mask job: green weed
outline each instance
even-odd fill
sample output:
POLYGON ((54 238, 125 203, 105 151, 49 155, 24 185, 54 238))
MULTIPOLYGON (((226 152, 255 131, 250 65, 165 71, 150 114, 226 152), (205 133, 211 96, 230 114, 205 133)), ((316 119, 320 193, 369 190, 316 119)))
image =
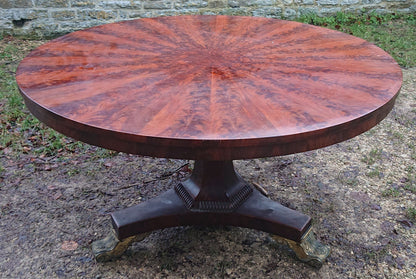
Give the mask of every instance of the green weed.
POLYGON ((371 150, 368 155, 364 155, 364 156, 361 161, 367 164, 368 165, 373 165, 376 161, 381 160, 382 156, 382 150, 377 148, 375 148, 371 150))
POLYGON ((416 184, 412 184, 408 183, 410 184, 406 184, 404 187, 405 190, 409 191, 414 194, 416 194, 416 184))
POLYGON ((359 183, 359 181, 356 175, 346 172, 344 173, 339 173, 338 178, 338 179, 341 183, 342 184, 347 185, 353 187, 358 185, 359 183))
POLYGON ((375 178, 376 177, 380 178, 382 177, 382 173, 379 168, 380 167, 375 167, 375 168, 369 171, 366 175, 371 178, 375 178))
POLYGON ((399 197, 400 195, 400 191, 397 189, 393 188, 389 188, 385 190, 381 193, 383 197, 399 197))
POLYGON ((410 219, 414 221, 416 221, 416 208, 412 207, 408 207, 410 208, 407 208, 406 216, 410 219))
POLYGON ((368 248, 364 248, 364 252, 366 250, 368 251, 364 253, 364 258, 369 260, 378 261, 383 258, 389 255, 391 249, 394 244, 394 242, 392 241, 388 244, 380 247, 376 247, 372 248, 370 247, 368 248))
POLYGON ((403 15, 394 13, 388 14, 364 13, 360 15, 344 13, 339 12, 335 16, 329 17, 320 17, 313 14, 305 15, 299 18, 298 21, 341 31, 364 39, 377 45, 392 55, 399 64, 408 68, 416 66, 416 14, 403 15))
POLYGON ((71 169, 66 172, 67 176, 74 176, 80 173, 80 169, 78 168, 75 168, 71 169))

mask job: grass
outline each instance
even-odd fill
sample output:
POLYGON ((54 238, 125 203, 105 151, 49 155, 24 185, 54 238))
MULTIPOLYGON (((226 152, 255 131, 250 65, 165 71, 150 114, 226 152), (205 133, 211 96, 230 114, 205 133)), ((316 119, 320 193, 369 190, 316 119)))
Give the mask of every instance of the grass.
POLYGON ((358 185, 359 184, 359 180, 354 176, 346 174, 339 174, 338 176, 338 180, 342 183, 340 184, 347 185, 353 187, 358 185))
POLYGON ((364 155, 364 156, 361 161, 367 164, 368 165, 372 165, 376 162, 382 159, 382 150, 377 148, 375 148, 371 150, 368 155, 364 155))
POLYGON ((409 191, 414 194, 416 194, 416 183, 412 184, 406 184, 404 187, 405 190, 409 191))
POLYGON ((387 244, 387 245, 379 247, 372 249, 367 248, 368 251, 364 253, 364 257, 369 260, 377 261, 382 258, 383 258, 389 254, 390 252, 391 247, 389 246, 393 246, 391 244, 387 244))
POLYGON ((403 15, 394 13, 390 14, 378 14, 372 13, 359 15, 343 13, 341 12, 332 17, 319 17, 313 14, 302 16, 297 20, 301 22, 315 25, 337 30, 362 38, 375 44, 392 55, 401 66, 408 68, 416 66, 416 14, 403 15))
MULTIPOLYGON (((408 174, 406 178, 404 180, 404 184, 403 188, 408 191, 409 191, 414 194, 416 194, 416 175, 412 175, 412 172, 408 172, 408 174)), ((413 167, 412 165, 411 167, 413 167)))
POLYGON ((406 215, 408 218, 414 221, 416 221, 416 208, 412 207, 409 207, 407 210, 406 215))
POLYGON ((382 172, 381 172, 379 167, 375 167, 375 168, 369 171, 366 175, 371 178, 381 178, 383 176, 382 172))
POLYGON ((399 190, 394 188, 389 188, 387 189, 382 192, 382 196, 385 197, 399 197, 401 194, 399 190))

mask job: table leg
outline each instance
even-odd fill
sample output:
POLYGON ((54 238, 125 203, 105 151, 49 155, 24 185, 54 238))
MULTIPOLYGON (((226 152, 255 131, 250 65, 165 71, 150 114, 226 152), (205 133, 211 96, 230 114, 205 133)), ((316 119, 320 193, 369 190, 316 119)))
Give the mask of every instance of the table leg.
POLYGON ((278 203, 267 198, 259 192, 251 187, 235 172, 232 161, 196 161, 192 175, 186 180, 177 184, 174 188, 153 199, 111 214, 114 231, 106 238, 93 243, 93 251, 97 260, 105 260, 121 255, 131 242, 142 240, 150 231, 171 227, 193 225, 229 225, 256 229, 270 233, 275 240, 289 245, 297 255, 299 259, 315 266, 320 266, 329 254, 329 247, 321 244, 315 240, 311 231, 311 217, 283 206, 278 203))

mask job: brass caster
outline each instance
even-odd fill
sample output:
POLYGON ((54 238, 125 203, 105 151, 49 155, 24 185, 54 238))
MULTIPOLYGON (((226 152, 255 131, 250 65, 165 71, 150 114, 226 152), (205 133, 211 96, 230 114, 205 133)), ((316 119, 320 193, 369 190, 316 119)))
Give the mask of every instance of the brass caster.
POLYGON ((151 233, 145 233, 129 237, 122 240, 119 240, 117 236, 115 231, 112 229, 109 235, 103 239, 92 242, 92 251, 95 257, 98 262, 103 262, 111 260, 116 258, 122 255, 128 248, 133 242, 137 242, 142 240, 151 233))
POLYGON ((310 228, 302 238, 301 242, 296 242, 292 240, 284 238, 280 236, 276 235, 270 235, 274 240, 279 243, 286 244, 294 251, 296 255, 299 260, 319 269, 330 254, 330 246, 323 244, 317 240, 314 234, 310 228))

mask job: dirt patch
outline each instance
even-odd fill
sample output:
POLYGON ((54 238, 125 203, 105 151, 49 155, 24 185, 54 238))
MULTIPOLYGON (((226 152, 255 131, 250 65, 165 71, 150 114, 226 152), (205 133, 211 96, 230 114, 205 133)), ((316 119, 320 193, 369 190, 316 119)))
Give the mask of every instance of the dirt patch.
POLYGON ((270 198, 311 216, 314 221, 314 230, 320 240, 332 247, 332 252, 322 268, 316 269, 299 262, 287 247, 277 244, 265 233, 253 230, 233 227, 180 227, 156 231, 141 242, 133 244, 119 260, 97 264, 91 252, 91 242, 106 236, 110 229, 109 212, 130 206, 158 195, 188 175, 187 170, 180 167, 189 162, 182 160, 156 159, 123 154, 101 153, 94 147, 88 147, 85 153, 68 153, 63 156, 40 157, 30 151, 18 154, 6 148, 1 151, 0 196, 0 271, 2 278, 416 278, 416 225, 411 212, 416 206, 416 68, 404 70, 404 84, 394 110, 382 123, 366 133, 348 141, 315 151, 281 157, 236 161, 235 167, 247 181, 259 183, 270 193, 270 198))

